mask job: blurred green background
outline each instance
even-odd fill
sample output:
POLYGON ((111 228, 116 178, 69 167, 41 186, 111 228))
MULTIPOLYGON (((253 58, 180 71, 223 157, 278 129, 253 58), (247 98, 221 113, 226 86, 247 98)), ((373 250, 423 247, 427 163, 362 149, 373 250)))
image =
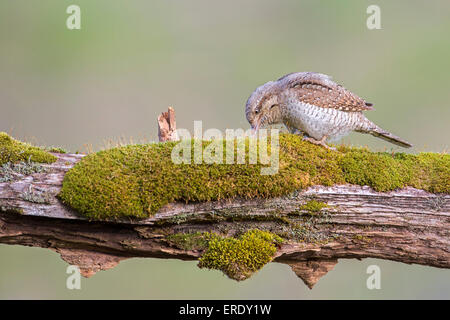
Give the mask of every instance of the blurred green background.
MULTIPOLYGON (((415 144, 413 151, 448 151, 450 132, 450 2, 446 0, 416 1, 409 0, 387 1, 297 1, 245 0, 241 1, 173 0, 148 1, 94 0, 63 1, 59 0, 1 0, 0 8, 0 131, 7 131, 14 136, 40 145, 61 146, 71 151, 86 151, 92 144, 94 151, 106 146, 109 140, 148 141, 157 139, 156 117, 170 105, 176 109, 178 127, 192 129, 194 120, 203 120, 203 128, 249 128, 243 110, 247 97, 260 84, 294 71, 314 71, 329 74, 338 82, 374 104, 376 110, 366 113, 376 124, 415 144), (66 9, 71 3, 81 6, 81 30, 68 30, 66 9), (381 30, 368 30, 366 7, 375 3, 381 7, 381 30)), ((115 268, 82 280, 82 290, 66 290, 66 264, 54 253, 44 249, 0 245, 0 298, 211 298, 264 298, 279 299, 302 298, 450 298, 450 271, 441 269, 369 259, 361 261, 343 260, 310 291, 285 265, 271 263, 249 280, 239 283, 227 279, 218 271, 198 270, 194 263, 175 260, 135 259, 123 261, 115 268), (366 289, 366 267, 371 264, 380 265, 382 273, 382 290, 366 289)), ((344 139, 344 143, 367 146, 380 150, 391 150, 393 146, 369 136, 353 134, 344 139)))

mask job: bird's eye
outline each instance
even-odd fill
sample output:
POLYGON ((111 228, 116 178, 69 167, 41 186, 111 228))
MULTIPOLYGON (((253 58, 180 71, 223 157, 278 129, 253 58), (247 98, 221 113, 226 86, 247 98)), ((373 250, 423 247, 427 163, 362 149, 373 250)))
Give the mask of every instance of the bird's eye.
POLYGON ((259 109, 255 109, 255 114, 258 114, 259 113, 259 109))

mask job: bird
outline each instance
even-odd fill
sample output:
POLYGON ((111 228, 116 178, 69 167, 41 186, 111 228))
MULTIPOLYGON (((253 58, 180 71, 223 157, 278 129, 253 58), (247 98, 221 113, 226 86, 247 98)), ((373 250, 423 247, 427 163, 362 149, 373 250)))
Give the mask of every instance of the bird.
POLYGON ((291 133, 302 135, 304 140, 334 150, 336 149, 328 146, 327 142, 334 142, 353 131, 368 134, 385 140, 396 145, 407 148, 412 147, 410 143, 381 128, 364 116, 363 111, 374 110, 372 103, 367 102, 341 85, 334 82, 330 76, 324 74, 312 72, 294 72, 286 75, 275 81, 270 81, 256 88, 247 101, 245 109, 246 117, 254 132, 258 131, 261 127, 276 124, 284 124, 291 133))

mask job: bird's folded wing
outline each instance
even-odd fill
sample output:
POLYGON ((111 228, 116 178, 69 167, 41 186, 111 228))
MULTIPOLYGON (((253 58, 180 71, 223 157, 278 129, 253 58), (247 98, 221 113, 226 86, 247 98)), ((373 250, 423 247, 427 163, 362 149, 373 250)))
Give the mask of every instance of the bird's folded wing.
POLYGON ((295 73, 287 75, 279 79, 285 88, 294 93, 300 101, 317 106, 325 108, 333 108, 341 111, 354 112, 369 110, 373 110, 372 105, 343 87, 333 82, 329 76, 323 74, 308 72, 304 72, 300 73, 295 73))

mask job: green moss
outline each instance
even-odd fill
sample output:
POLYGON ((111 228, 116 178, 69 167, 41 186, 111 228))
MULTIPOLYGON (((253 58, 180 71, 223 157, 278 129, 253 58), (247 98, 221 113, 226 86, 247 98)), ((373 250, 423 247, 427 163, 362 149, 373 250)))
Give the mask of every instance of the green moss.
POLYGON ((339 164, 345 176, 345 181, 352 184, 367 185, 378 191, 388 191, 409 186, 435 193, 450 193, 450 155, 446 154, 428 153, 422 153, 417 155, 413 155, 401 153, 394 154, 386 153, 373 153, 363 149, 355 149, 347 151, 345 155, 339 160, 339 164))
POLYGON ((0 165, 3 165, 7 163, 14 163, 22 161, 28 161, 42 163, 51 163, 56 161, 56 157, 40 148, 32 146, 26 143, 18 141, 12 138, 7 134, 3 132, 0 132, 0 165))
POLYGON ((316 215, 324 208, 328 207, 328 205, 326 203, 317 201, 315 200, 311 200, 298 208, 302 211, 303 211, 307 212, 305 213, 312 216, 316 215))
POLYGON ((64 148, 58 147, 48 147, 44 149, 49 152, 62 154, 66 154, 67 152, 64 148))
MULTIPOLYGON (((152 215, 166 204, 175 201, 196 202, 235 198, 266 198, 287 195, 297 190, 313 185, 330 185, 347 183, 370 186, 379 191, 387 191, 409 186, 436 193, 450 193, 450 156, 446 154, 424 153, 416 155, 371 152, 366 149, 343 147, 339 147, 339 152, 334 152, 304 141, 299 136, 283 133, 280 137, 279 172, 274 175, 261 175, 262 164, 248 164, 248 151, 246 164, 174 164, 171 159, 171 152, 176 142, 124 146, 88 155, 65 175, 60 197, 65 203, 92 219, 111 219, 123 217, 144 218, 152 215)), ((203 142, 201 147, 206 148, 210 142, 203 142)))
POLYGON ((202 232, 196 232, 194 233, 179 233, 168 235, 166 238, 167 241, 178 248, 184 250, 205 250, 208 246, 208 237, 202 232))
POLYGON ((238 238, 223 238, 214 234, 209 234, 208 248, 199 260, 199 268, 217 269, 222 271, 229 277, 236 280, 242 280, 246 279, 261 268, 267 263, 271 261, 276 251, 276 244, 282 242, 281 238, 270 232, 255 229, 246 232, 238 238))
POLYGON ((353 239, 354 238, 356 240, 368 243, 370 243, 372 240, 368 237, 360 235, 354 235, 353 239))

